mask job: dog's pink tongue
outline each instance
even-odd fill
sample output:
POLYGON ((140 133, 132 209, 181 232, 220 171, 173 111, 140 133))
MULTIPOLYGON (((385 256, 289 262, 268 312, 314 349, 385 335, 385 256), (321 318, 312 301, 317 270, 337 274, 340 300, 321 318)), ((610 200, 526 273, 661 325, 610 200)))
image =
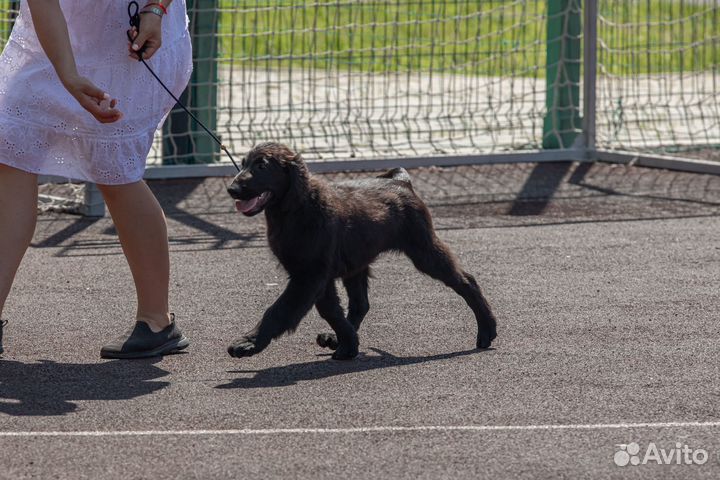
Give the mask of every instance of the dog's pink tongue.
POLYGON ((259 197, 255 197, 249 200, 236 200, 235 205, 237 210, 242 213, 246 213, 250 211, 255 208, 259 200, 259 197))

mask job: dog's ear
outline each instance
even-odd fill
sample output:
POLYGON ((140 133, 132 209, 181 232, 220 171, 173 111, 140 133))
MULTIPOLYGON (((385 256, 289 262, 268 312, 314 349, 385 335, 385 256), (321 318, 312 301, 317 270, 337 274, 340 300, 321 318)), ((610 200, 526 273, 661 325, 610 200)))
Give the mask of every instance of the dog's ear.
POLYGON ((296 154, 286 161, 284 165, 288 172, 289 176, 289 184, 288 193, 297 198, 303 198, 307 196, 309 189, 309 170, 299 154, 296 154))

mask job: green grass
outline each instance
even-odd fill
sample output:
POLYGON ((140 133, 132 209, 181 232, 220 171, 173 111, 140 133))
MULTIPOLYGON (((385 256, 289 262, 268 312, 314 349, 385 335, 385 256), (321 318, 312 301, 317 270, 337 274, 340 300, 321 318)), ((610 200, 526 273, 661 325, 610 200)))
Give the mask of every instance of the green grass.
MULTIPOLYGON (((341 0, 317 7, 318 3, 293 0, 263 1, 221 0, 221 56, 254 68, 288 68, 292 67, 375 72, 438 72, 480 75, 544 76, 546 13, 546 1, 428 0, 404 0, 368 2, 341 0)), ((609 50, 600 49, 599 55, 606 71, 615 74, 674 72, 716 69, 720 55, 718 45, 720 7, 669 0, 599 0, 603 20, 599 24, 600 37, 609 50)))
POLYGON ((664 73, 690 71, 716 70, 720 61, 720 8, 715 1, 706 6, 699 1, 696 5, 686 1, 654 0, 648 1, 604 0, 599 2, 601 15, 606 21, 599 23, 599 35, 608 49, 599 51, 599 61, 609 66, 609 71, 614 74, 625 75, 632 73, 664 73), (619 27, 611 23, 623 25, 619 27))
POLYGON ((343 0, 320 6, 315 2, 287 1, 222 1, 221 50, 223 56, 258 66, 287 68, 292 65, 308 68, 379 72, 435 71, 440 72, 489 75, 501 72, 532 76, 544 58, 544 2, 468 0, 405 0, 368 2, 343 0))

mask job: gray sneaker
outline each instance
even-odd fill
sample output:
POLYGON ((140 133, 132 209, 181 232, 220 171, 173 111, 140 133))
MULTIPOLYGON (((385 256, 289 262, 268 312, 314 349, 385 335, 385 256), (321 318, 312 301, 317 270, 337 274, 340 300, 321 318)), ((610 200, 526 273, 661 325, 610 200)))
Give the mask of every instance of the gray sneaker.
POLYGON ((100 354, 102 358, 119 359, 135 359, 159 356, 177 352, 188 347, 189 342, 176 325, 174 314, 171 314, 171 324, 161 331, 156 333, 152 331, 147 323, 139 321, 124 334, 102 347, 100 354))

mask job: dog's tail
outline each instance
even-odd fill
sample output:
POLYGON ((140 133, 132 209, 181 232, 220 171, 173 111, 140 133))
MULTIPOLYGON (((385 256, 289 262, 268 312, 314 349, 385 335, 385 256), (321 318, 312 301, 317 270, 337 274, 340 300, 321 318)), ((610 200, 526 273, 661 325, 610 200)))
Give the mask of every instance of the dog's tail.
POLYGON ((403 168, 395 168, 390 170, 385 173, 378 176, 377 178, 386 178, 406 183, 412 187, 411 178, 408 172, 403 168))

